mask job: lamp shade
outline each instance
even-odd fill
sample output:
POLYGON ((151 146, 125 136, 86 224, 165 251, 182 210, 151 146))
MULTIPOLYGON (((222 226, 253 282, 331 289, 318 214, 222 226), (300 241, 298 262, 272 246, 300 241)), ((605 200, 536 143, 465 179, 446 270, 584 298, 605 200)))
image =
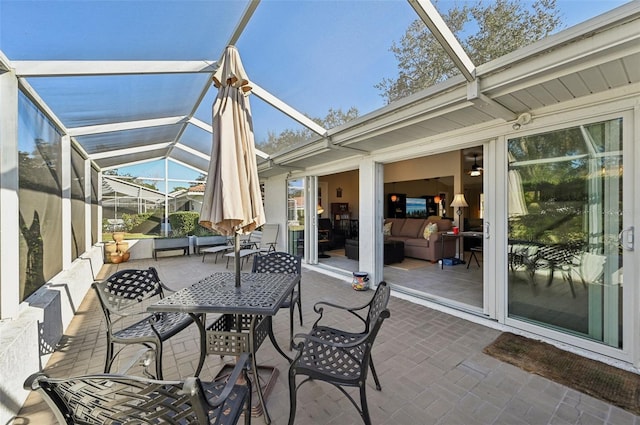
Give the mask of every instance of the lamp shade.
POLYGON ((469 206, 464 196, 465 195, 461 193, 455 195, 453 200, 450 206, 459 208, 462 207, 467 207, 469 206))

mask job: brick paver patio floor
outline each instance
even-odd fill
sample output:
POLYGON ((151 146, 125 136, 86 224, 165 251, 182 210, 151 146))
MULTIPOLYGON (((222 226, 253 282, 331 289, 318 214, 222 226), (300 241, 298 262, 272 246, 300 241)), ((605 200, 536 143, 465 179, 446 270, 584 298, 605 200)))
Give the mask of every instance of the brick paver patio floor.
MULTIPOLYGON (((382 392, 377 392, 369 376, 368 400, 373 424, 448 424, 640 424, 638 417, 619 408, 499 361, 482 353, 483 348, 497 337, 500 332, 392 296, 390 303, 391 317, 383 325, 373 350, 373 357, 382 385, 382 392)), ((101 372, 106 351, 103 316, 94 293, 90 291, 78 309, 59 346, 46 365, 45 371, 51 376, 60 377, 101 372)), ((296 425, 339 425, 362 424, 361 419, 349 401, 331 386, 323 383, 313 382, 304 385, 299 391, 296 425)), ((212 258, 203 263, 198 255, 186 257, 170 257, 154 260, 140 260, 118 265, 107 265, 101 271, 99 277, 107 276, 118 268, 137 268, 156 267, 165 284, 177 290, 213 272, 225 270, 224 261, 214 264, 212 258)), ((318 300, 330 300, 341 304, 360 305, 368 300, 373 293, 353 291, 349 284, 313 271, 303 270, 302 291, 304 326, 296 325, 296 332, 306 332, 316 318, 312 306, 318 300)), ((189 330, 176 336, 167 344, 164 357, 164 379, 182 379, 193 373, 198 360, 199 344, 197 333, 193 325, 189 330)), ((267 339, 257 353, 257 363, 276 366, 280 373, 267 405, 274 424, 286 424, 289 412, 287 373, 288 364, 275 350, 267 339)), ((31 393, 14 424, 55 424, 53 416, 37 394, 31 393)), ((288 346, 288 310, 282 310, 274 320, 276 338, 285 350, 288 346)), ((200 376, 204 379, 214 376, 221 366, 221 359, 210 355, 200 376)), ((128 356, 126 351, 113 371, 125 364, 128 356)), ((252 423, 264 424, 263 417, 256 417, 252 423)), ((129 353, 137 352, 138 347, 129 349, 129 353)), ((137 366, 130 373, 138 373, 137 366)))

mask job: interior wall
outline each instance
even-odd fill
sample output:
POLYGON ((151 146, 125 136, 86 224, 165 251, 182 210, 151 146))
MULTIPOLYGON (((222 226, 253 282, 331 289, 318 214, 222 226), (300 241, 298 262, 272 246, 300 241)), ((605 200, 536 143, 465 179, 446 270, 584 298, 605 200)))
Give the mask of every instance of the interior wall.
POLYGON ((454 176, 454 180, 459 179, 461 175, 460 154, 458 150, 445 153, 432 155, 386 164, 384 168, 384 182, 389 183, 423 179, 447 176, 454 176))
POLYGON ((480 218, 480 196, 483 192, 482 188, 482 184, 481 177, 477 177, 480 179, 480 182, 475 184, 465 184, 464 189, 465 198, 469 206, 464 213, 467 218, 480 218))
POLYGON ((355 219, 359 218, 359 170, 352 170, 350 171, 322 176, 318 178, 318 182, 324 182, 328 183, 328 207, 330 208, 331 203, 348 203, 351 214, 351 218, 355 219), (337 191, 338 187, 342 189, 341 197, 338 197, 337 191))

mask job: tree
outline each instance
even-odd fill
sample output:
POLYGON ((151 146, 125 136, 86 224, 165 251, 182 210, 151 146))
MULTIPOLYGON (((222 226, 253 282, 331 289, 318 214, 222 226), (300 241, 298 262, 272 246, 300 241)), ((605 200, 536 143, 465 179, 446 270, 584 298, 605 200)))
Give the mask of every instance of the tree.
MULTIPOLYGON (((318 135, 305 127, 298 130, 286 129, 280 133, 268 132, 267 141, 261 143, 257 143, 257 148, 268 154, 272 154, 280 151, 290 146, 309 140, 318 135)), ((336 109, 330 108, 325 118, 312 118, 313 121, 327 129, 333 128, 357 118, 359 115, 357 108, 351 107, 347 112, 343 112, 342 109, 336 109)))
POLYGON ((102 175, 107 175, 116 177, 120 177, 129 181, 134 184, 150 189, 158 191, 157 183, 148 183, 138 177, 133 176, 129 173, 120 173, 118 169, 112 169, 110 170, 105 170, 102 175))
MULTIPOLYGON (((556 5, 556 0, 536 0, 528 7, 529 3, 516 0, 500 0, 484 3, 480 0, 474 4, 455 5, 447 12, 442 17, 476 66, 490 61, 547 36, 561 26, 561 20, 556 5)), ((395 56, 398 62, 398 76, 394 78, 385 78, 375 86, 388 103, 405 97, 460 73, 457 68, 429 30, 421 20, 416 20, 409 27, 399 43, 393 42, 390 50, 395 56)))

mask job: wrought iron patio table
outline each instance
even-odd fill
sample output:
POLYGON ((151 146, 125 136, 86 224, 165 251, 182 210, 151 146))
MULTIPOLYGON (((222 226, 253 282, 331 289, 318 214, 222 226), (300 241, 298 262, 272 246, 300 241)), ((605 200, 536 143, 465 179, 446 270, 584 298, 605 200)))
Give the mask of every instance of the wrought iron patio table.
MULTIPOLYGON (((187 287, 180 290, 149 306, 147 310, 160 314, 164 312, 184 312, 193 316, 200 332, 201 344, 200 358, 195 375, 199 375, 207 354, 224 355, 239 355, 243 352, 250 352, 252 359, 252 373, 255 383, 259 383, 258 368, 254 354, 268 335, 276 350, 286 359, 290 360, 277 343, 273 334, 272 319, 286 298, 290 296, 300 277, 294 274, 241 273, 241 287, 235 287, 235 272, 224 272, 213 274, 187 287), (206 314, 221 314, 210 325, 206 325, 206 314)), ((270 419, 264 402, 263 391, 260 385, 255 385, 259 402, 259 412, 264 413, 265 421, 270 424, 270 419)), ((275 378, 278 369, 274 369, 271 379, 275 378)))

